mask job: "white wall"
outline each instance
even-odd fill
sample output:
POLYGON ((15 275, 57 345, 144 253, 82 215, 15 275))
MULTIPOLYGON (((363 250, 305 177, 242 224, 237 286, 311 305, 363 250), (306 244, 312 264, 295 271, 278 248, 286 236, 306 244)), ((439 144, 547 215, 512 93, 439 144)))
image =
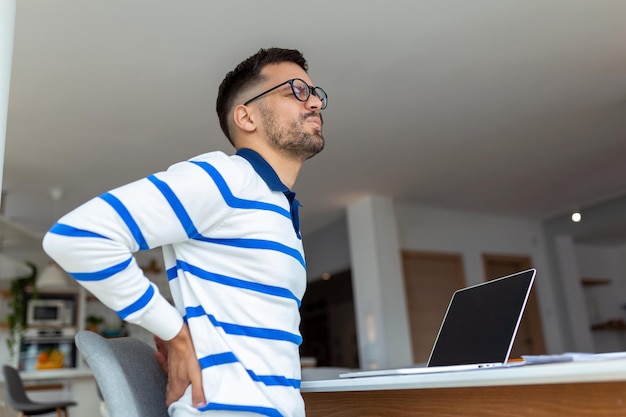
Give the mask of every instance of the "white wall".
MULTIPOLYGON (((482 261, 482 253, 530 256, 534 268, 538 270, 536 286, 544 330, 544 336, 547 350, 551 353, 561 353, 565 351, 559 316, 551 274, 551 269, 548 265, 543 227, 540 221, 522 218, 488 215, 444 209, 431 208, 402 203, 394 203, 398 237, 400 249, 459 253, 463 256, 465 277, 468 285, 484 281, 485 276, 482 261)), ((348 224, 343 218, 333 224, 334 232, 328 229, 304 237, 309 271, 313 277, 322 271, 332 272, 339 264, 342 268, 350 266, 352 261, 347 256, 350 250, 346 236, 348 224), (329 255, 326 263, 325 252, 329 255)), ((366 327, 367 317, 357 316, 357 328, 366 327)), ((406 317, 391 317, 384 320, 408 321, 406 317)), ((355 291, 356 297, 368 291, 355 291)), ((355 304, 363 304, 363 300, 355 299, 355 304)), ((361 354, 364 348, 360 347, 361 354)))
POLYGON ((531 219, 500 216, 493 216, 476 213, 425 207, 399 203, 396 207, 396 215, 399 226, 400 246, 406 250, 436 251, 458 253, 462 255, 467 286, 485 281, 485 275, 482 259, 482 253, 530 256, 533 266, 538 270, 535 285, 537 291, 544 330, 545 343, 548 351, 558 353, 564 351, 557 313, 554 307, 554 292, 549 271, 541 222, 531 219))
MULTIPOLYGON (((554 287, 559 290, 554 293, 557 300, 555 308, 559 309, 559 316, 565 344, 568 351, 584 349, 584 343, 582 331, 590 332, 581 325, 579 310, 585 309, 583 296, 581 305, 577 303, 573 283, 581 278, 575 246, 577 242, 601 239, 605 241, 608 236, 615 242, 619 235, 624 236, 623 231, 626 224, 626 197, 622 197, 582 209, 583 221, 576 223, 572 222, 568 212, 545 220, 543 225, 548 256, 554 287), (568 239, 572 239, 571 250, 565 250, 563 243, 568 239), (570 297, 567 293, 572 293, 574 297, 570 297)), ((626 259, 622 258, 622 265, 626 264, 626 259)))
POLYGON ((611 283, 607 285, 594 286, 589 288, 589 292, 594 293, 598 298, 599 302, 598 309, 599 319, 604 321, 613 318, 624 318, 626 313, 621 306, 626 304, 626 273, 623 269, 622 261, 625 255, 626 248, 618 246, 614 247, 594 246, 576 244, 575 248, 579 271, 581 277, 605 279, 610 279, 611 283))
MULTIPOLYGON (((584 287, 584 293, 587 311, 591 324, 605 323, 610 320, 626 320, 626 311, 623 307, 626 303, 626 246, 622 245, 608 246, 598 246, 575 244, 575 250, 580 276, 586 278, 609 279, 609 284, 584 287)), ((598 330, 592 332, 593 350, 599 352, 621 351, 626 350, 626 330, 598 330)))
POLYGON ((8 106, 13 48, 16 6, 16 0, 0 0, 0 189, 2 189, 2 184, 6 133, 8 114, 8 106))

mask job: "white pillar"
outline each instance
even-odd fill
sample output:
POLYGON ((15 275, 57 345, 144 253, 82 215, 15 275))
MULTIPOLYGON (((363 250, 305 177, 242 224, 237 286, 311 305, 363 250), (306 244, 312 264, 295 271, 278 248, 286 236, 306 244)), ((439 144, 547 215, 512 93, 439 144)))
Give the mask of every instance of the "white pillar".
POLYGON ((412 355, 398 233, 393 202, 389 199, 375 196, 368 196, 350 205, 347 209, 348 228, 358 339, 361 367, 365 369, 374 369, 404 366, 412 363, 412 355))
POLYGON ((581 283, 581 278, 576 257, 574 242, 572 236, 565 235, 555 237, 555 244, 559 268, 562 281, 562 288, 565 293, 566 308, 568 313, 568 317, 569 323, 573 337, 574 346, 574 350, 582 352, 594 352, 594 346, 589 319, 587 311, 587 306, 581 283))
POLYGON ((8 105, 10 86, 11 70, 13 46, 15 22, 16 0, 0 0, 0 191, 2 188, 3 172, 8 112, 8 105))

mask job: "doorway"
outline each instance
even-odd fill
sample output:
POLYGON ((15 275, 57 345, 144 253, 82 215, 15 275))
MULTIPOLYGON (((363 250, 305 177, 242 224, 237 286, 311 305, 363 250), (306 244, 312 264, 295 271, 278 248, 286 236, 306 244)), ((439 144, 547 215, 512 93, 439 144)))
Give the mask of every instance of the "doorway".
MULTIPOLYGON (((537 286, 533 285, 515 340, 510 356, 512 358, 518 358, 524 355, 538 355, 546 353, 542 324, 537 295, 537 286)), ((518 256, 494 254, 482 254, 486 280, 489 280, 508 275, 531 268, 532 264, 529 256, 518 256)))
POLYGON ((320 279, 308 284, 301 306, 301 324, 300 329, 303 341, 300 347, 300 353, 302 357, 315 357, 317 367, 336 367, 359 368, 359 360, 356 330, 356 319, 354 305, 351 269, 334 274, 326 279, 320 279))
POLYGON ((458 254, 411 251, 402 251, 402 259, 404 274, 405 289, 414 363, 426 363, 429 357, 450 300, 451 294, 456 290, 465 286, 465 280, 463 271, 462 256, 458 254))

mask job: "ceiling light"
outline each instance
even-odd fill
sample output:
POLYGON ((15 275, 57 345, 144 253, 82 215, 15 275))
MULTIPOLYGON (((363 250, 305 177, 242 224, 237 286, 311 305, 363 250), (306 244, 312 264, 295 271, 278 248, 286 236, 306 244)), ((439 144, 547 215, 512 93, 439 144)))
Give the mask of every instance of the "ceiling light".
POLYGON ((578 211, 576 211, 572 213, 571 218, 572 221, 578 223, 576 222, 580 222, 582 220, 582 216, 580 212, 578 211))

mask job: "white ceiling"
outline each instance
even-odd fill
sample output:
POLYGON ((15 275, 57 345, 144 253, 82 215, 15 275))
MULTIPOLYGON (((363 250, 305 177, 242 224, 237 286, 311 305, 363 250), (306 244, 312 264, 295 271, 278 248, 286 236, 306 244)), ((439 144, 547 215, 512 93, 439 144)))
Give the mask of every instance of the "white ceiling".
POLYGON ((545 218, 623 194, 626 188, 626 2, 622 0, 461 0, 427 1, 322 0, 315 2, 280 1, 204 0, 18 0, 4 176, 4 215, 36 235, 47 229, 57 217, 82 202, 109 189, 165 168, 176 161, 212 150, 232 151, 220 131, 214 109, 217 86, 227 71, 262 47, 277 46, 301 49, 310 62, 310 77, 330 95, 325 115, 326 150, 306 164, 295 188, 303 204, 302 215, 305 234, 340 216, 345 206, 368 193, 425 205, 509 215, 545 218), (50 189, 62 188, 64 197, 53 203, 50 189))

